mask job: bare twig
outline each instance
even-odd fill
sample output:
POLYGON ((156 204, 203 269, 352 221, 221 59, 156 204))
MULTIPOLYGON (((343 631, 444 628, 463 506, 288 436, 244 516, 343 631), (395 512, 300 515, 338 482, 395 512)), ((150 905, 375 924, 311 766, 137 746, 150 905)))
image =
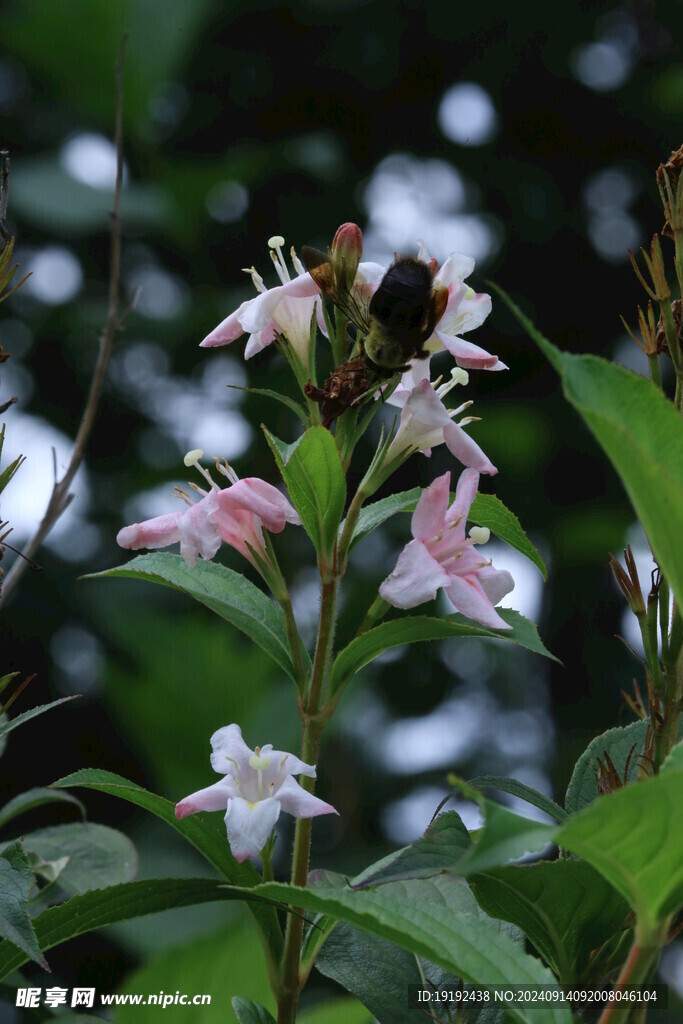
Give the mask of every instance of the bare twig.
POLYGON ((121 244, 120 203, 123 173, 122 115, 122 72, 127 38, 124 34, 116 67, 116 94, 115 143, 117 163, 111 234, 108 312, 104 329, 100 341, 100 348, 83 413, 76 436, 68 466, 61 480, 56 479, 45 513, 35 533, 23 550, 23 558, 18 558, 13 564, 5 580, 0 600, 5 600, 17 584, 28 564, 72 499, 69 489, 83 458, 98 406, 114 339, 128 311, 121 317, 119 311, 119 281, 121 244))
POLYGON ((10 160, 8 151, 4 149, 0 151, 0 235, 5 242, 9 241, 11 236, 6 223, 8 200, 9 176, 10 160))

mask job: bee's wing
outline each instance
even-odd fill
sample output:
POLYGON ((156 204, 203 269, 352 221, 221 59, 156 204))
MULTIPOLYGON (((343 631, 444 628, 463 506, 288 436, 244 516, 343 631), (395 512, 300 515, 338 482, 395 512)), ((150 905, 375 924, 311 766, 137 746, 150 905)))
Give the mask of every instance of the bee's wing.
POLYGON ((355 325, 362 332, 366 334, 370 328, 369 319, 368 304, 358 296, 352 293, 340 294, 335 284, 333 269, 328 255, 317 249, 307 246, 303 246, 301 252, 304 265, 325 296, 329 298, 355 325))

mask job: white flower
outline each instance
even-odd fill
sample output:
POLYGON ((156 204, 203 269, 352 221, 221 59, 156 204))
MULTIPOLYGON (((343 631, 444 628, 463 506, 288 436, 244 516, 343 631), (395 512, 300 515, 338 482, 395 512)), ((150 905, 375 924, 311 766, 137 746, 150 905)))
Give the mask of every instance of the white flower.
POLYGON ((292 247, 290 255, 296 275, 292 280, 282 252, 284 240, 281 236, 273 236, 269 241, 272 259, 281 282, 279 286, 267 289, 261 277, 253 267, 244 271, 251 276, 258 295, 244 302, 224 320, 200 343, 200 347, 214 347, 229 344, 245 333, 250 334, 245 351, 245 358, 250 358, 273 342, 279 334, 284 335, 288 344, 304 367, 308 365, 311 331, 311 322, 314 310, 318 311, 321 319, 320 288, 305 270, 292 247))
POLYGON ((230 847, 236 861, 241 862, 258 855, 268 840, 282 810, 298 818, 311 818, 319 815, 338 812, 330 805, 304 790, 292 776, 299 775, 316 778, 315 766, 309 765, 292 754, 274 749, 271 744, 252 750, 245 745, 239 725, 232 724, 218 730, 211 738, 212 749, 211 762, 213 769, 226 777, 213 785, 187 796, 176 805, 176 818, 181 818, 202 811, 226 810, 225 819, 230 847))
POLYGON ((382 461, 385 466, 397 459, 403 460, 418 450, 429 456, 433 447, 445 443, 451 452, 464 466, 475 469, 480 473, 494 475, 498 471, 479 446, 462 428, 472 421, 470 417, 465 417, 456 423, 453 418, 466 410, 473 403, 467 402, 452 410, 447 410, 442 400, 455 385, 467 383, 468 374, 460 369, 453 369, 450 381, 439 386, 431 385, 429 378, 429 367, 427 362, 416 361, 408 372, 404 374, 399 386, 387 400, 389 404, 402 406, 400 425, 382 461))

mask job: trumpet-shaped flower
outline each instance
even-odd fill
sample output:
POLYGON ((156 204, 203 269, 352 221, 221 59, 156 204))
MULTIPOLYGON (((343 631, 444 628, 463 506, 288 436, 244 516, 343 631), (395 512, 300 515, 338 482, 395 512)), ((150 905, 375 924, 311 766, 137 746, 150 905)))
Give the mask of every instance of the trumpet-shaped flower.
POLYGON ((224 778, 212 785, 187 796, 176 805, 175 814, 180 819, 200 811, 224 810, 228 839, 232 853, 238 862, 257 856, 266 844, 282 810, 297 818, 310 818, 320 815, 338 812, 329 804, 304 790, 292 776, 299 775, 316 778, 315 766, 307 764, 292 754, 274 749, 271 744, 252 750, 245 744, 239 725, 232 724, 218 730, 211 738, 212 751, 211 765, 224 778))
POLYGON ((408 609, 433 599, 442 587, 454 607, 464 615, 490 628, 499 629, 511 628, 497 613, 494 606, 515 587, 510 572, 494 569, 490 561, 484 560, 475 545, 486 543, 490 535, 487 529, 473 526, 468 537, 465 531, 467 517, 478 488, 479 475, 475 469, 466 469, 459 478, 453 503, 449 507, 450 471, 438 477, 423 493, 413 514, 411 528, 413 539, 401 553, 394 570, 380 586, 380 596, 392 606, 408 609))
MULTIPOLYGON (((492 305, 490 295, 476 292, 464 282, 472 272, 475 264, 474 258, 453 252, 436 272, 434 279, 434 288, 442 287, 448 289, 448 301, 444 312, 437 324, 431 338, 426 341, 425 348, 434 353, 446 350, 455 358, 457 365, 465 369, 503 370, 508 368, 498 357, 464 339, 460 336, 481 325, 491 312, 492 305)), ((428 264, 432 262, 422 242, 417 257, 428 264)))
POLYGON ((451 411, 446 408, 442 400, 455 385, 468 383, 468 375, 463 369, 454 369, 448 382, 436 387, 430 383, 428 363, 416 361, 403 376, 399 386, 387 400, 391 404, 402 406, 401 418, 398 429, 382 462, 387 465, 397 459, 403 459, 418 450, 429 456, 433 447, 445 442, 451 452, 464 466, 475 469, 480 473, 495 475, 498 471, 479 446, 462 428, 473 420, 468 416, 456 423, 453 418, 468 408, 473 403, 467 401, 451 411))
POLYGON ((281 236, 274 236, 269 241, 272 259, 281 282, 279 286, 267 290, 262 278, 253 267, 247 270, 259 295, 244 302, 224 320, 200 343, 200 347, 214 347, 229 344, 245 333, 250 334, 245 351, 245 358, 250 358, 269 345, 280 335, 284 335, 289 346, 303 366, 307 366, 311 334, 311 322, 314 311, 320 308, 320 288, 301 264, 293 248, 290 253, 296 276, 292 279, 282 252, 284 240, 281 236))
MULTIPOLYGON (((264 543, 263 528, 275 533, 281 532, 287 522, 300 526, 300 518, 285 496, 272 485, 258 478, 245 478, 240 480, 227 464, 217 462, 217 469, 231 480, 232 486, 221 490, 206 473, 211 489, 208 493, 198 490, 202 497, 193 503, 188 495, 179 492, 189 505, 184 509, 125 527, 117 534, 117 542, 122 547, 135 550, 142 548, 161 548, 180 542, 181 555, 189 566, 194 566, 199 556, 207 560, 213 558, 222 542, 229 544, 259 568, 258 559, 267 564, 269 560, 264 543)), ((186 457, 186 464, 197 464, 202 452, 194 451, 186 457)))

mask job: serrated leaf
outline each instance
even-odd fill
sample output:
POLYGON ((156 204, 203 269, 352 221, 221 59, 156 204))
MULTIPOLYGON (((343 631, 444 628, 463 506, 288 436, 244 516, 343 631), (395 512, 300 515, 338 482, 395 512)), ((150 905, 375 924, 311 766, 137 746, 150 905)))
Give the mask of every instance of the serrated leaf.
POLYGON ((679 603, 683 603, 683 546, 680 542, 683 532, 683 451, 681 418, 674 406, 653 383, 621 366, 592 355, 575 355, 563 352, 546 339, 503 291, 494 286, 526 332, 543 352, 561 377, 564 396, 580 414, 607 455, 618 474, 649 540, 656 558, 679 603))
POLYGON ((24 723, 66 702, 76 699, 79 695, 74 695, 61 698, 46 704, 40 705, 13 718, 5 721, 0 721, 0 740, 24 723))
POLYGON ((6 803, 0 810, 0 828, 12 819, 37 807, 52 803, 69 804, 77 808, 83 820, 85 820, 85 809, 81 801, 71 794, 47 788, 36 787, 20 794, 6 803))
POLYGON ((591 953, 624 926, 629 910, 628 904, 590 865, 580 860, 567 859, 530 865, 500 867, 475 876, 469 882, 482 909, 492 917, 504 919, 518 925, 558 976, 563 985, 568 986, 578 983, 589 962, 591 953))
MULTIPOLYGON (((171 878, 147 880, 121 884, 75 896, 58 906, 47 909, 33 921, 40 949, 47 950, 66 940, 118 922, 177 907, 190 906, 215 900, 231 900, 248 898, 238 890, 212 880, 202 879, 171 878)), ((29 959, 29 955, 4 940, 0 945, 0 982, 29 959)))
POLYGON ((237 996, 231 1000, 232 1008, 240 1024, 275 1024, 275 1020, 268 1010, 249 999, 237 996))
POLYGON ((639 926, 647 930, 654 928, 659 921, 683 905, 683 816, 680 812, 680 802, 683 789, 683 771, 671 770, 626 786, 596 800, 558 830, 556 841, 563 847, 579 855, 591 864, 626 898, 637 914, 639 926))
POLYGON ((101 824, 76 822, 38 830, 25 835, 23 841, 25 853, 37 855, 43 862, 55 862, 64 856, 68 857, 68 863, 60 875, 59 883, 61 888, 71 895, 130 881, 134 878, 138 867, 137 853, 132 843, 123 833, 101 824))
POLYGON ((481 776, 467 781, 469 785, 481 790, 492 789, 507 793, 519 798, 543 811, 560 824, 569 818, 567 812, 554 801, 538 791, 512 778, 493 776, 481 776))
MULTIPOLYGON (((333 979, 358 997, 381 1024, 417 1024, 425 1020, 423 1007, 409 1004, 407 997, 408 986, 435 988, 458 988, 461 979, 456 975, 384 939, 344 923, 338 923, 325 942, 316 961, 316 966, 324 975, 333 979)), ((451 876, 439 880, 439 885, 429 889, 432 896, 438 895, 453 915, 471 915, 484 917, 469 889, 451 876)), ((479 1006, 467 1017, 468 1022, 484 1024, 479 1006)), ((501 922, 490 921, 491 926, 506 934, 510 927, 501 922)), ((397 888, 390 882, 382 891, 390 894, 397 888)), ((500 1021, 503 1015, 500 1009, 494 1021, 500 1021)))
MULTIPOLYGON (((247 862, 238 865, 230 851, 223 821, 214 815, 202 814, 190 816, 178 821, 175 815, 175 804, 116 774, 98 769, 85 769, 63 778, 54 783, 54 788, 84 787, 116 796, 153 813, 186 838, 226 880, 236 887, 247 888, 258 884, 260 876, 252 864, 247 862)), ((249 904, 249 908, 263 933, 275 958, 280 955, 282 947, 282 936, 275 911, 267 907, 249 904)))
POLYGON ((0 934, 4 941, 0 943, 0 948, 7 947, 20 957, 22 962, 31 959, 45 969, 49 970, 47 962, 41 950, 41 946, 28 912, 27 903, 31 889, 35 886, 35 879, 27 857, 19 840, 6 846, 0 855, 0 934))
POLYGON ((527 537, 516 515, 507 508, 500 499, 493 495, 478 493, 475 497, 467 519, 480 526, 488 527, 491 533, 518 551, 533 563, 539 570, 547 581, 547 569, 544 561, 537 550, 527 537))
POLYGON ((462 855, 471 845, 470 834, 456 811, 448 811, 440 814, 426 831, 423 837, 366 869, 351 882, 353 889, 364 889, 389 882, 411 878, 425 878, 453 868, 462 855))
MULTIPOLYGON (((495 495, 477 494, 469 512, 468 520, 480 526, 488 527, 495 536, 517 550, 538 567, 545 579, 547 579, 547 569, 543 560, 524 532, 518 519, 495 495)), ((354 546, 390 518, 399 513, 413 512, 423 492, 422 488, 417 487, 410 490, 398 493, 365 506, 361 511, 355 528, 350 547, 354 546)))
POLYGON ((181 556, 168 553, 155 553, 139 556, 123 566, 88 575, 84 579, 113 578, 135 578, 158 583, 177 589, 205 606, 241 631, 268 653, 279 666, 294 680, 295 676, 289 653, 284 615, 281 608, 244 576, 220 564, 200 559, 191 569, 181 556))
POLYGON ((346 498, 346 482, 338 449, 330 432, 321 426, 315 426, 307 430, 297 442, 287 447, 264 428, 265 433, 288 489, 290 497, 301 518, 302 523, 320 556, 330 562, 346 498))
POLYGON ((598 769, 598 757, 604 765, 607 754, 613 764, 619 777, 623 781, 627 763, 630 765, 626 781, 634 781, 637 777, 640 764, 640 757, 644 750, 649 721, 643 720, 634 722, 625 727, 615 727, 594 738, 575 764, 565 799, 565 806, 570 815, 582 809, 598 797, 597 781, 598 769))
POLYGON ((683 770, 683 742, 680 742, 674 746, 662 765, 660 771, 679 770, 683 770))
POLYGON ((474 791, 466 784, 459 784, 465 795, 476 799, 484 815, 484 828, 477 833, 476 840, 464 853, 453 870, 462 875, 468 877, 530 854, 539 853, 556 840, 557 826, 541 823, 514 813, 502 805, 486 799, 474 791))
POLYGON ((331 675, 331 693, 335 693, 358 671, 388 649, 405 644, 457 637, 485 637, 508 640, 534 652, 556 660, 547 650, 540 639, 535 625, 515 611, 497 608, 497 612, 512 628, 508 630, 494 630, 473 622, 458 614, 441 618, 422 616, 404 616, 387 621, 369 630, 353 640, 339 652, 334 662, 331 675))
MULTIPOLYGON (((306 909, 330 915, 396 944, 473 983, 485 986, 504 984, 552 985, 554 980, 551 973, 536 959, 526 954, 520 946, 499 930, 496 924, 471 912, 455 913, 444 898, 443 887, 462 884, 456 879, 441 875, 434 879, 391 883, 391 893, 386 892, 387 887, 372 891, 361 891, 331 887, 301 888, 279 883, 268 883, 257 888, 255 892, 306 909)), ((509 1015, 514 1019, 532 1024, 571 1024, 571 1013, 566 1007, 550 1006, 530 1011, 523 1005, 509 1006, 509 1015)))

